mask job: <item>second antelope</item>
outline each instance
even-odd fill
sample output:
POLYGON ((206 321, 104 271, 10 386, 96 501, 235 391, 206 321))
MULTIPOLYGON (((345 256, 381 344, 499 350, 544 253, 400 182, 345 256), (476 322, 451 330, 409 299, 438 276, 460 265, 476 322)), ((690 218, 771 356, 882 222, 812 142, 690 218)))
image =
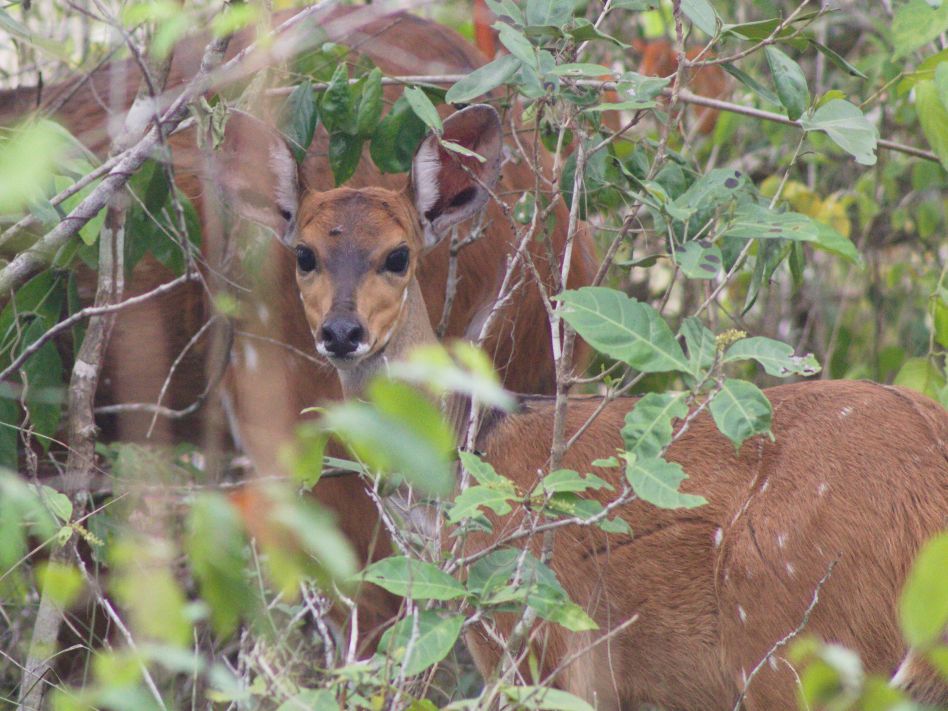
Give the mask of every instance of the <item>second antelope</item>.
MULTIPOLYGON (((709 504, 690 510, 663 510, 636 499, 619 510, 635 537, 609 536, 590 527, 559 532, 550 563, 568 593, 600 625, 596 632, 571 633, 552 625, 535 638, 541 672, 555 685, 597 703, 600 708, 731 709, 746 688, 746 709, 793 709, 798 675, 781 651, 751 675, 771 647, 799 624, 819 582, 837 561, 807 624, 807 633, 857 649, 869 671, 887 674, 918 698, 931 702, 948 702, 948 689, 909 653, 899 631, 895 606, 908 569, 920 545, 944 526, 948 477, 948 413, 911 391, 861 382, 812 382, 770 388, 775 443, 760 437, 745 442, 738 455, 706 414, 698 416, 667 454, 689 474, 683 490, 705 496, 709 504), (636 615, 638 619, 616 635, 608 633, 636 615)), ((419 146, 407 191, 339 189, 300 195, 296 234, 286 235, 296 249, 298 287, 318 351, 338 369, 347 397, 354 397, 385 362, 399 360, 414 346, 435 341, 416 274, 419 258, 458 223, 481 209, 498 174, 502 138, 496 113, 487 106, 471 106, 444 122, 445 137, 481 154, 484 164, 447 153, 431 135, 419 146)), ((550 453, 552 405, 533 397, 516 413, 494 420, 477 445, 494 467, 530 491, 550 453)), ((561 466, 582 472, 621 446, 620 428, 633 400, 613 401, 568 451, 561 466)), ((490 672, 502 651, 475 628, 466 638, 481 671, 490 672)), ((593 411, 597 401, 576 399, 570 402, 567 429, 574 433, 593 411)), ((468 537, 466 553, 492 544, 498 533, 468 537)))

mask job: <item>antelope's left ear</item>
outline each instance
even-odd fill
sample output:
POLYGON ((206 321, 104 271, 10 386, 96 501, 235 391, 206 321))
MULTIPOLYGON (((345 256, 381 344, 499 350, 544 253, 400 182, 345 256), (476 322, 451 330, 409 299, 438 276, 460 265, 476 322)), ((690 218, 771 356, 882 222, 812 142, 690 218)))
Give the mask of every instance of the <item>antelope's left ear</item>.
POLYGON ((431 247, 446 235, 450 227, 473 215, 485 205, 489 197, 488 190, 493 188, 500 174, 502 143, 502 132, 500 118, 494 108, 481 104, 468 106, 444 120, 442 139, 458 144, 482 157, 484 161, 444 148, 437 135, 431 134, 420 145, 413 160, 410 187, 414 203, 423 225, 425 247, 431 247))

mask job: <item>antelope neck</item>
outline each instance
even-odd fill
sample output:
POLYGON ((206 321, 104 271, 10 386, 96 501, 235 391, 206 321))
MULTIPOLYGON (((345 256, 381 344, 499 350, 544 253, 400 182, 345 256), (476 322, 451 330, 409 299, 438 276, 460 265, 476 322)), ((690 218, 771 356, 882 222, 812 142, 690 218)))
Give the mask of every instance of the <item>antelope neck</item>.
POLYGON ((437 338, 431 326, 423 296, 417 280, 413 278, 406 288, 405 300, 387 343, 380 350, 351 369, 337 370, 345 398, 358 398, 370 380, 390 363, 397 362, 405 358, 412 349, 418 346, 438 343, 437 338))

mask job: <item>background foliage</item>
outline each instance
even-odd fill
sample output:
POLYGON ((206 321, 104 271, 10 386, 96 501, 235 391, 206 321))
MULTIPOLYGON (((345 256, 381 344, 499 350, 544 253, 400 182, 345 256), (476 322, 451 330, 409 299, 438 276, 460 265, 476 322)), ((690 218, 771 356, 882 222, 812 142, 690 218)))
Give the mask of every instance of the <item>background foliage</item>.
MULTIPOLYGON (((422 539, 391 512, 398 551, 363 570, 331 518, 301 493, 317 484, 324 466, 359 471, 381 500, 403 479, 427 494, 446 495, 441 515, 461 533, 490 525, 484 514, 530 510, 533 525, 594 525, 615 534, 628 527, 590 493, 611 490, 617 502, 635 496, 666 508, 700 506, 704 499, 677 490, 687 473, 662 457, 691 407, 706 408, 734 446, 770 428, 771 408, 760 388, 787 377, 863 378, 909 386, 948 406, 948 243, 945 239, 948 177, 948 5, 936 0, 827 4, 737 0, 487 1, 497 20, 498 58, 468 76, 414 83, 388 106, 380 70, 331 43, 290 59, 270 77, 283 87, 278 125, 300 161, 317 129, 329 133, 328 161, 335 184, 345 184, 365 155, 384 173, 404 172, 425 132, 442 130, 436 105, 490 99, 502 108, 517 105, 553 157, 554 186, 522 195, 510 215, 522 233, 545 222, 556 199, 594 226, 599 252, 611 265, 599 286, 548 294, 554 331, 566 343, 574 330, 598 352, 587 378, 573 387, 604 396, 644 394, 626 419, 623 452, 602 452, 601 469, 622 465, 621 491, 596 474, 552 468, 529 493, 471 453, 460 454, 467 486, 454 498, 453 443, 439 413, 416 387, 442 392, 465 387, 488 405, 510 404, 477 350, 428 351, 371 388, 366 401, 331 407, 321 425, 302 428, 289 479, 248 488, 195 440, 164 449, 120 441, 96 443, 96 478, 81 491, 60 491, 68 384, 88 321, 76 315, 89 299, 76 288, 79 270, 102 268, 108 208, 102 208, 11 292, 0 315, 0 561, 0 700, 16 703, 27 659, 54 658, 49 699, 55 709, 238 708, 487 708, 503 699, 526 708, 582 709, 586 703, 517 675, 515 644, 506 667, 484 683, 456 643, 464 628, 504 611, 583 632, 596 624, 568 596, 544 561, 517 548, 500 546, 474 561, 422 539), (362 660, 327 618, 331 604, 346 606, 365 582, 404 597, 403 616, 382 636, 377 653, 362 660), (351 445, 352 462, 323 457, 329 431, 351 445), (701 114, 700 98, 723 70, 727 76, 712 93, 728 110, 701 114), (57 628, 43 643, 43 606, 53 610, 57 628)), ((201 28, 220 36, 241 27, 263 27, 263 5, 32 2, 0 8, 0 30, 11 42, 0 54, 0 73, 8 86, 58 82, 128 53, 129 37, 158 65, 177 41, 201 28)), ((0 131, 0 213, 5 282, 21 253, 60 225, 98 183, 60 197, 100 163, 48 117, 39 116, 0 131)), ((124 263, 127 274, 148 253, 178 275, 190 275, 201 236, 196 211, 173 184, 159 150, 128 180, 124 263)), ((863 671, 855 653, 804 636, 791 652, 802 666, 801 695, 810 708, 909 708, 901 694, 863 671)), ((900 602, 905 640, 946 672, 946 538, 942 535, 921 553, 900 602)), ((226 95, 192 103, 193 119, 213 132, 243 97, 231 88, 226 95)), ((472 35, 471 11, 466 2, 419 5, 415 10, 472 35)), ((219 299, 217 315, 232 317, 233 305, 219 299)), ((240 87, 247 94, 262 90, 252 80, 240 87)))

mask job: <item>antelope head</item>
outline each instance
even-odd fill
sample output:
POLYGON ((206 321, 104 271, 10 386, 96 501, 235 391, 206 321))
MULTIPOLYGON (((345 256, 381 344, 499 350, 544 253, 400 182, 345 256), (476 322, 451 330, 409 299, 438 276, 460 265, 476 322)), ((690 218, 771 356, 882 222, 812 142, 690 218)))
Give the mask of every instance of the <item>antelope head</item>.
MULTIPOLYGON (((450 228, 477 213, 486 203, 500 172, 502 133, 497 111, 484 104, 463 109, 444 121, 443 138, 480 155, 483 161, 444 148, 438 136, 429 135, 416 151, 407 188, 400 193, 376 187, 358 189, 346 188, 302 194, 284 241, 295 250, 297 283, 317 351, 343 372, 377 360, 384 353, 402 352, 406 347, 433 338, 416 276, 420 256, 449 234, 450 228)), ((285 157, 271 161, 285 163, 285 157)))

